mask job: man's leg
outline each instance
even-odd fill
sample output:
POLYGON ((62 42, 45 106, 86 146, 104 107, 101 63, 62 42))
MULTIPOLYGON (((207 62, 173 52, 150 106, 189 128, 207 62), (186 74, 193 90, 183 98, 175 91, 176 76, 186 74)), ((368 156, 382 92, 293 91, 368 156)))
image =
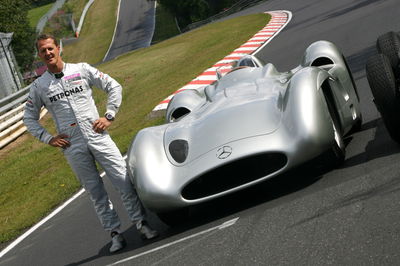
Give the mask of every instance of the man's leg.
POLYGON ((109 136, 110 135, 105 135, 95 140, 91 140, 89 147, 95 158, 103 168, 110 179, 113 185, 120 194, 123 203, 132 222, 136 224, 137 228, 144 238, 150 239, 155 237, 159 234, 150 228, 145 221, 145 211, 127 173, 126 162, 123 158, 118 148, 109 136))
POLYGON ((118 231, 120 226, 120 221, 117 214, 112 205, 111 201, 109 200, 107 192, 104 187, 102 179, 99 174, 93 157, 87 147, 84 143, 77 143, 63 151, 71 167, 84 188, 89 194, 98 217, 103 227, 107 231, 118 231))

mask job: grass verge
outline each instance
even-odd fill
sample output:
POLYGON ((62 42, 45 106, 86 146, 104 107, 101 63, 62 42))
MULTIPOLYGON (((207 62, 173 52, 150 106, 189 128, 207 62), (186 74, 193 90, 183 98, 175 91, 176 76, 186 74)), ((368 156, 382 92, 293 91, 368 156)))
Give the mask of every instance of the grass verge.
MULTIPOLYGON (((115 121, 109 131, 122 153, 126 153, 133 136, 142 128, 162 123, 163 119, 149 120, 148 115, 155 105, 245 42, 268 22, 269 16, 265 14, 256 14, 242 17, 208 25, 193 31, 178 36, 150 47, 134 51, 99 66, 101 70, 117 79, 124 87, 122 105, 115 121)), ((30 134, 26 134, 15 143, 0 151, 0 243, 4 243, 15 238, 25 230, 37 222, 55 207, 68 198, 78 189, 79 185, 60 151, 38 142, 30 134)), ((94 90, 94 96, 100 113, 104 112, 106 101, 106 95, 98 90, 94 90)), ((47 118, 42 121, 46 128, 50 128, 50 132, 54 132, 51 119, 47 118)), ((90 21, 92 26, 97 18, 92 17, 90 21)), ((71 61, 77 54, 71 55, 67 52, 71 61)), ((97 49, 88 45, 91 50, 97 49)), ((98 41, 102 41, 99 34, 98 41)))
POLYGON ((49 4, 35 8, 32 9, 28 11, 28 19, 31 27, 36 28, 37 25, 39 21, 51 8, 54 3, 49 3, 49 4))

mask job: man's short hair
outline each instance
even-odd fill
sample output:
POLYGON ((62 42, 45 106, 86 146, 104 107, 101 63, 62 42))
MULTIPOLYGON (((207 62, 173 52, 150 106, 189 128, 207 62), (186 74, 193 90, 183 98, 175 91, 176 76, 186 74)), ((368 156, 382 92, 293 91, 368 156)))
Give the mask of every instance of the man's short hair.
POLYGON ((52 39, 55 45, 58 46, 59 46, 58 40, 52 35, 48 34, 42 34, 38 36, 36 40, 36 47, 38 50, 38 43, 41 39, 42 40, 52 39))

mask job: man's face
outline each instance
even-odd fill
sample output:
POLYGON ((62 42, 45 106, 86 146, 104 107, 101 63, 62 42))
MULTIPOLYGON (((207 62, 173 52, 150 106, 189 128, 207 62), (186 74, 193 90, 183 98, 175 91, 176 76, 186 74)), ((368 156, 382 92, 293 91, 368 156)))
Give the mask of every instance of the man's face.
POLYGON ((56 66, 60 58, 59 53, 59 51, 60 47, 55 45, 54 41, 51 39, 47 39, 43 40, 40 40, 37 42, 38 52, 39 57, 49 66, 56 66))

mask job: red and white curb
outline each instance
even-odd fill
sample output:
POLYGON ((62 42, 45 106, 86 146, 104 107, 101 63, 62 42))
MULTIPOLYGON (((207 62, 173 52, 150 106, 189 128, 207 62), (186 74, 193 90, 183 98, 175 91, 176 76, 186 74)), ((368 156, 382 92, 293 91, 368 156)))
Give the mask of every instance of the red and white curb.
POLYGON ((167 109, 168 104, 175 94, 187 89, 198 89, 208 85, 216 81, 217 78, 216 73, 217 69, 223 72, 228 72, 232 67, 232 63, 238 60, 245 55, 253 54, 254 55, 272 40, 290 21, 292 17, 292 12, 284 10, 277 11, 272 11, 264 12, 271 15, 271 19, 268 24, 245 43, 230 54, 222 59, 184 86, 176 91, 158 104, 152 111, 158 111, 167 109))

